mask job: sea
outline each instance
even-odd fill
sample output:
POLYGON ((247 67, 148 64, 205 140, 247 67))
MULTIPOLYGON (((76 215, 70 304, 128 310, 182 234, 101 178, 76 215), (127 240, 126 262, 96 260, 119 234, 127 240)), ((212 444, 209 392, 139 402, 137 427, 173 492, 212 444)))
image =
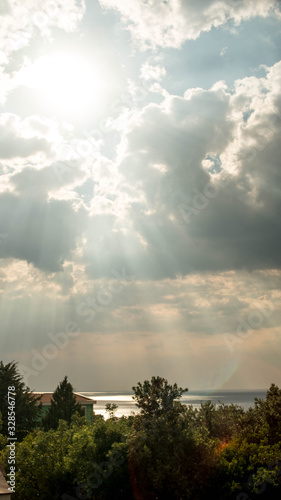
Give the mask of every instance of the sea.
MULTIPOLYGON (((199 408, 201 404, 210 401, 216 405, 223 403, 227 405, 232 403, 241 406, 246 410, 255 405, 255 398, 261 399, 265 399, 267 390, 254 390, 250 391, 244 390, 193 391, 191 390, 184 394, 180 400, 182 404, 189 405, 196 408, 199 408)), ((139 410, 136 406, 133 398, 134 392, 118 392, 81 392, 79 393, 95 400, 94 409, 95 414, 103 415, 106 419, 109 416, 105 409, 106 403, 114 403, 118 406, 118 410, 114 413, 116 417, 127 416, 139 413, 139 410)))

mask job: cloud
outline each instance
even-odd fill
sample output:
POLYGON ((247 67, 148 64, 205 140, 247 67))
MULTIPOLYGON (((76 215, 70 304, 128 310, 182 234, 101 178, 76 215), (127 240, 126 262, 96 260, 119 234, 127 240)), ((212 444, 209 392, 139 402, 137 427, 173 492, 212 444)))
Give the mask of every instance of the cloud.
MULTIPOLYGON (((281 321, 280 308, 280 272, 238 272, 197 274, 159 281, 132 281, 108 302, 108 290, 113 278, 93 280, 88 278, 81 265, 67 263, 64 267, 64 276, 60 273, 45 274, 22 262, 10 262, 1 268, 0 280, 2 329, 5 340, 5 349, 29 368, 33 357, 30 348, 36 349, 39 354, 50 341, 49 332, 55 335, 65 331, 66 322, 75 321, 81 333, 64 348, 60 349, 56 360, 49 360, 46 370, 36 378, 31 379, 33 384, 50 377, 53 370, 60 366, 66 369, 67 359, 74 359, 84 381, 88 367, 84 360, 94 354, 97 360, 105 360, 116 359, 116 351, 120 352, 119 361, 129 364, 133 356, 138 367, 133 377, 143 378, 140 360, 149 369, 165 370, 165 363, 179 371, 175 379, 186 376, 187 363, 190 370, 188 377, 190 384, 202 384, 202 389, 206 388, 207 376, 221 377, 221 384, 231 375, 233 366, 238 367, 241 356, 244 364, 246 356, 266 360, 269 356, 269 346, 275 339, 278 343, 276 358, 279 351, 278 329, 281 321), (249 336, 240 340, 238 326, 244 321, 246 325, 257 312, 264 318, 258 327, 242 329, 249 336), (225 333, 231 334, 241 342, 236 342, 234 352, 230 353, 225 341, 225 333), (21 337, 15 346, 14 339, 22 329, 25 324, 27 335, 21 337), (69 293, 64 295, 63 281, 69 281, 69 293), (86 314, 79 314, 81 303, 86 314), (205 368, 202 374, 201 362, 205 368)), ((117 290, 120 284, 117 280, 114 285, 117 290)))
MULTIPOLYGON (((28 46, 33 36, 38 33, 44 36, 50 37, 51 30, 54 26, 68 32, 74 31, 81 20, 85 11, 85 5, 84 1, 66 0, 63 4, 55 2, 52 0, 46 0, 43 5, 38 6, 37 0, 30 0, 23 4, 12 0, 9 2, 2 2, 4 9, 0 11, 1 21, 0 37, 6 50, 7 55, 24 47, 28 46)), ((2 54, 3 59, 5 54, 2 54)))
POLYGON ((27 126, 23 127, 17 115, 7 113, 0 116, 0 142, 1 144, 0 157, 2 159, 21 158, 25 158, 39 151, 45 152, 46 154, 50 151, 50 147, 47 141, 44 137, 24 137, 24 127, 26 133, 28 128, 27 126))
POLYGON ((142 65, 141 69, 140 74, 142 78, 146 81, 148 80, 161 81, 162 78, 166 75, 166 71, 164 67, 160 65, 157 65, 151 64, 147 61, 142 65))
MULTIPOLYGON (((241 330, 245 333, 249 332, 248 338, 258 338, 265 328, 269 330, 280 327, 281 321, 280 307, 281 295, 279 291, 281 272, 234 272, 195 274, 173 279, 138 281, 130 276, 125 287, 117 277, 129 275, 128 270, 117 267, 110 277, 91 280, 80 263, 66 262, 61 271, 45 273, 39 270, 32 264, 11 260, 1 263, 0 288, 2 307, 3 323, 9 320, 8 310, 5 313, 5 305, 14 298, 18 309, 23 311, 28 300, 36 310, 38 301, 43 301, 46 307, 42 313, 42 320, 46 325, 48 316, 52 318, 49 328, 63 331, 67 321, 75 321, 82 333, 105 336, 119 334, 144 336, 148 333, 170 335, 172 332, 188 336, 191 340, 197 338, 205 339, 217 336, 226 349, 224 334, 238 335, 241 330), (53 310, 57 310, 57 319, 53 317, 53 310), (111 293, 112 286, 115 292, 111 293)), ((40 317, 39 313, 32 320, 32 330, 36 331, 40 317)), ((44 334, 36 340, 37 345, 45 344, 44 334)))
POLYGON ((180 48, 185 41, 198 38, 201 32, 209 31, 214 27, 219 27, 232 20, 236 25, 242 21, 258 16, 266 17, 273 12, 278 15, 278 2, 274 0, 257 0, 226 0, 222 1, 214 0, 206 0, 198 2, 191 0, 178 0, 164 1, 152 0, 144 2, 140 0, 124 0, 120 2, 116 0, 100 0, 101 5, 107 9, 114 9, 120 12, 124 25, 130 30, 133 38, 142 44, 143 48, 150 46, 169 47, 180 48))
POLYGON ((264 68, 265 76, 246 78, 236 81, 233 89, 228 89, 224 82, 218 82, 209 90, 198 88, 187 90, 183 97, 167 95, 161 104, 151 104, 132 114, 122 138, 116 163, 99 155, 93 163, 91 170, 87 169, 85 158, 78 158, 71 168, 63 165, 62 180, 56 176, 56 162, 60 160, 55 148, 61 141, 61 132, 50 123, 33 116, 23 121, 12 115, 4 116, 8 130, 12 131, 11 143, 6 146, 5 155, 26 156, 15 174, 7 173, 0 202, 6 209, 1 223, 2 233, 13 233, 2 245, 3 256, 26 260, 41 269, 57 272, 79 247, 79 259, 91 278, 110 276, 112 267, 121 268, 126 264, 130 273, 140 279, 160 279, 197 272, 224 271, 234 269, 265 269, 280 268, 278 234, 280 202, 278 160, 279 156, 280 102, 280 62, 270 68, 264 68), (32 156, 38 149, 45 150, 45 158, 36 165, 30 163, 32 156), (27 237, 22 233, 25 226, 27 237))
POLYGON ((64 347, 30 383, 38 389, 52 389, 68 370, 78 388, 92 390, 89 380, 95 380, 106 390, 114 379, 114 389, 127 387, 156 373, 187 386, 216 387, 229 383, 230 387, 264 385, 263 379, 253 380, 266 369, 269 378, 278 382, 281 372, 268 369, 270 362, 277 367, 280 356, 280 233, 280 206, 281 62, 274 64, 279 58, 277 25, 280 18, 280 3, 273 0, 144 0, 103 0, 85 3, 74 0, 37 2, 32 0, 23 3, 3 0, 0 4, 0 39, 3 49, 0 56, 0 102, 2 106, 0 117, 0 309, 5 363, 14 358, 31 368, 33 348, 40 353, 51 342, 49 334, 64 332, 67 322, 74 321, 81 332, 64 347), (101 69, 105 88, 97 106, 89 104, 86 117, 79 119, 70 113, 61 113, 25 84, 21 72, 39 58, 65 49, 82 54, 101 69), (234 351, 230 351, 225 335, 234 336, 234 351), (118 275, 128 277, 128 283, 122 287, 118 275), (120 370, 120 360, 129 369, 120 370))
MULTIPOLYGON (((149 105, 133 117, 128 128, 119 160, 119 169, 122 179, 119 184, 119 194, 127 200, 127 217, 120 221, 115 214, 106 220, 101 216, 102 223, 97 230, 98 238, 89 238, 85 248, 85 255, 90 273, 108 273, 111 263, 120 263, 124 255, 133 274, 146 279, 151 276, 157 279, 196 272, 219 271, 234 269, 263 269, 280 268, 278 216, 281 207, 279 186, 279 131, 281 122, 278 110, 280 90, 280 63, 266 70, 266 77, 238 80, 232 92, 220 81, 211 90, 189 89, 183 97, 170 96, 160 105, 149 105)), ((92 227, 98 224, 95 218, 92 227)))
POLYGON ((7 236, 1 243, 1 257, 7 259, 11 258, 23 260, 29 263, 33 263, 38 269, 48 272, 60 271, 65 260, 70 258, 76 247, 76 243, 83 226, 83 209, 75 210, 72 205, 72 201, 61 201, 52 199, 48 200, 46 195, 50 178, 47 171, 32 171, 32 169, 27 169, 14 177, 15 193, 1 193, 0 198, 0 228, 7 236), (45 179, 47 185, 42 184, 45 179))
POLYGON ((88 141, 75 139, 67 124, 56 122, 50 119, 34 115, 21 119, 18 115, 10 113, 2 113, 0 117, 0 155, 2 172, 1 181, 1 191, 13 191, 15 185, 21 182, 29 185, 29 190, 35 184, 38 192, 48 194, 59 199, 65 199, 64 187, 68 184, 69 192, 74 196, 73 189, 86 180, 92 172, 94 160, 97 152, 88 141), (22 174, 17 177, 13 174, 22 174), (38 174, 39 170, 45 171, 38 174), (86 154, 83 153, 86 146, 86 154))

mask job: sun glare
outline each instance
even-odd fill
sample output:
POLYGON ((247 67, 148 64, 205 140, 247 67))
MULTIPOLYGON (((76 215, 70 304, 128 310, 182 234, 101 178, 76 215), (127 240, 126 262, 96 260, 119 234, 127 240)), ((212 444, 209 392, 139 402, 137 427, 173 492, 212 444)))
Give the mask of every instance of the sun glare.
POLYGON ((97 106, 100 102, 102 95, 103 84, 102 77, 97 68, 91 63, 85 59, 76 55, 65 53, 56 53, 58 54, 47 56, 43 56, 35 60, 33 64, 26 67, 23 73, 23 77, 21 83, 38 91, 46 104, 57 110, 71 114, 82 113, 86 111, 93 106, 97 106))

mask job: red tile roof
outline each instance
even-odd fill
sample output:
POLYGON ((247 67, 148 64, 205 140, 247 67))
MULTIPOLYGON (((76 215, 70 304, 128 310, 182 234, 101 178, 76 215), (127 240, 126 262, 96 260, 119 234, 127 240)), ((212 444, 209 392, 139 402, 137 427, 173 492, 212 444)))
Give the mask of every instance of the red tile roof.
MULTIPOLYGON (((41 396, 41 401, 43 406, 48 405, 52 404, 51 403, 53 393, 51 392, 47 392, 41 393, 35 392, 32 394, 39 396, 41 396)), ((96 403, 93 399, 86 397, 78 393, 74 393, 76 392, 72 393, 75 395, 76 399, 76 401, 83 405, 92 405, 96 403)))

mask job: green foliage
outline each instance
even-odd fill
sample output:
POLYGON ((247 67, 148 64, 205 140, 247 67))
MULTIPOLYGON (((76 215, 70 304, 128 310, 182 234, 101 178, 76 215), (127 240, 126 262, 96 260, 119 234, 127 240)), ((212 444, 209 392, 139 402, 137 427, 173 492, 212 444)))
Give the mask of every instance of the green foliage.
POLYGON ((58 427, 60 420, 64 420, 70 424, 72 418, 75 413, 82 416, 84 413, 82 408, 80 404, 76 402, 75 394, 74 396, 73 392, 73 388, 71 384, 67 381, 67 377, 65 376, 64 380, 59 384, 52 396, 51 405, 43 419, 43 425, 45 430, 54 429, 58 427))
MULTIPOLYGON (((98 499, 103 500, 111 498, 118 499, 131 498, 130 493, 131 489, 129 480, 127 462, 127 447, 126 440, 130 430, 129 420, 125 418, 105 421, 103 418, 95 417, 92 423, 75 414, 69 426, 66 421, 61 420, 56 430, 43 431, 39 430, 32 432, 20 443, 16 444, 17 470, 17 486, 14 500, 34 500, 38 498, 42 500, 61 500, 64 494, 72 496, 74 499, 81 498, 86 494, 88 499, 98 499)), ((9 453, 6 448, 2 454, 3 467, 8 467, 8 457, 9 453)))
MULTIPOLYGON (((67 422, 61 421, 57 431, 51 430, 47 432, 40 430, 35 431, 27 436, 22 442, 16 444, 17 470, 17 484, 15 500, 24 500, 28 498, 30 500, 37 498, 44 500, 60 498, 60 492, 64 490, 64 486, 68 479, 67 472, 65 465, 65 458, 68 448, 71 444, 71 432, 66 423, 67 422)), ((8 468, 8 450, 5 450, 2 456, 4 467, 8 468)))
POLYGON ((1 434, 0 435, 0 452, 7 446, 8 442, 6 437, 1 434))
POLYGON ((141 411, 142 416, 150 418, 157 418, 164 414, 167 418, 176 414, 182 410, 182 406, 178 401, 181 397, 183 393, 188 391, 188 389, 178 388, 177 384, 171 385, 163 378, 159 377, 152 377, 151 382, 145 380, 143 384, 139 383, 136 387, 133 388, 135 394, 132 398, 136 400, 136 405, 141 411))
POLYGON ((273 444, 281 441, 281 390, 274 384, 272 384, 267 392, 265 400, 255 398, 255 414, 257 426, 261 425, 260 424, 268 426, 269 439, 269 443, 273 444))
POLYGON ((73 445, 69 453, 68 460, 68 469, 76 480, 76 488, 82 493, 86 491, 89 498, 98 498, 102 499, 117 498, 123 499, 125 490, 129 495, 131 490, 128 473, 127 458, 127 441, 130 431, 130 421, 124 417, 116 420, 110 419, 106 421, 102 418, 95 417, 93 423, 83 427, 83 433, 80 428, 73 436, 73 445))
POLYGON ((227 405, 221 404, 217 407, 209 401, 204 403, 201 403, 200 409, 189 408, 189 423, 194 427, 202 427, 208 430, 211 437, 219 439, 220 441, 227 442, 240 433, 242 425, 243 419, 245 413, 243 408, 233 404, 227 405))
POLYGON ((135 416, 133 428, 130 439, 129 453, 130 475, 136 498, 149 500, 157 499, 176 498, 195 499, 206 490, 209 478, 212 474, 216 459, 215 452, 215 443, 210 440, 208 434, 202 426, 202 433, 195 427, 191 426, 189 420, 190 413, 185 406, 178 401, 182 395, 187 389, 178 388, 177 383, 172 386, 165 379, 158 377, 152 377, 151 382, 147 381, 133 388, 138 406, 141 410, 140 415, 135 416))
POLYGON ((246 439, 237 438, 232 444, 224 449, 221 454, 216 476, 216 481, 218 485, 217 490, 224 493, 223 498, 231 498, 234 494, 234 498, 243 492, 246 498, 255 498, 255 495, 259 495, 263 493, 263 498, 274 498, 274 491, 280 495, 280 476, 281 472, 280 449, 280 444, 275 446, 264 446, 257 443, 249 443, 246 439))
MULTIPOLYGON (((1 434, 0 435, 0 451, 6 446, 7 442, 7 438, 1 434)), ((2 428, 2 416, 0 411, 0 432, 2 428)))
POLYGON ((118 408, 118 407, 119 406, 114 403, 107 403, 105 406, 106 412, 108 412, 110 418, 114 418, 114 415, 118 408))
POLYGON ((235 432, 236 436, 229 445, 222 450, 216 479, 224 498, 232 498, 231 494, 241 498, 258 498, 261 493, 264 500, 278 498, 281 493, 281 424, 281 391, 276 385, 272 384, 266 395, 265 400, 256 399, 254 408, 251 408, 241 416, 239 433, 235 432))
MULTIPOLYGON (((17 486, 14 500, 68 500, 72 499, 105 500, 204 500, 211 497, 220 500, 278 500, 281 492, 280 390, 275 385, 271 386, 264 401, 256 400, 255 407, 245 412, 241 407, 234 405, 217 405, 207 402, 197 409, 183 405, 179 401, 183 389, 168 384, 166 380, 154 376, 150 382, 146 381, 135 388, 135 397, 141 410, 140 414, 129 418, 114 418, 115 404, 107 407, 112 416, 107 420, 96 414, 92 421, 88 422, 76 412, 70 412, 65 419, 60 420, 56 428, 45 431, 38 429, 30 433, 20 442, 16 444, 17 470, 17 486)), ((66 378, 58 387, 59 397, 54 398, 58 406, 62 401, 71 402, 69 385, 66 378)), ((2 446, 0 434, 0 458, 7 469, 9 453, 4 436, 2 446)))
POLYGON ((215 443, 210 440, 207 433, 202 434, 199 430, 192 430, 188 428, 188 423, 182 414, 175 420, 171 420, 163 415, 158 418, 148 422, 142 418, 135 417, 135 421, 130 439, 129 456, 130 472, 136 498, 151 500, 156 498, 160 499, 173 498, 197 499, 208 487, 208 481, 212 475, 216 460, 215 449, 215 443))
POLYGON ((12 362, 5 365, 1 360, 0 367, 0 410, 2 417, 2 432, 6 437, 8 434, 8 413, 9 409, 8 390, 9 387, 15 387, 15 402, 16 424, 16 436, 20 441, 24 436, 38 425, 38 420, 41 410, 40 399, 32 394, 29 388, 25 386, 21 376, 18 371, 16 362, 12 362))

